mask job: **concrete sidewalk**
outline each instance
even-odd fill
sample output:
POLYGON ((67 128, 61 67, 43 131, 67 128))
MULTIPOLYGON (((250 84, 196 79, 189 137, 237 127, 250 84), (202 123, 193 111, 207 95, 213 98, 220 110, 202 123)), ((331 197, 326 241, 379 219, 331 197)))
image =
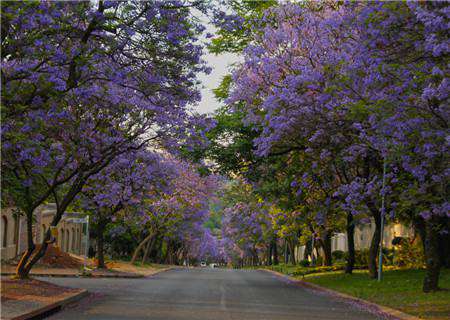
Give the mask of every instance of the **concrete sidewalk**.
POLYGON ((2 303, 1 314, 1 319, 10 320, 21 320, 30 319, 37 316, 50 313, 59 310, 65 305, 79 300, 88 295, 87 290, 62 287, 47 282, 36 280, 14 280, 3 277, 1 279, 2 286, 1 299, 2 303))

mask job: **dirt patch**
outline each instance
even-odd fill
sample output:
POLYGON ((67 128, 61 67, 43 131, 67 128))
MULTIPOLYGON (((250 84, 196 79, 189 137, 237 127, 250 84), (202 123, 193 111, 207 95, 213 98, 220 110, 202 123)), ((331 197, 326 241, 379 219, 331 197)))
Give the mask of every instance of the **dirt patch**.
MULTIPOLYGON (((84 257, 62 251, 57 247, 50 244, 47 248, 45 255, 36 263, 36 267, 47 268, 77 269, 83 268, 84 262, 84 257)), ((4 262, 2 260, 2 268, 9 266, 13 267, 17 266, 21 256, 19 256, 11 260, 4 262)), ((40 249, 41 245, 36 245, 35 251, 36 253, 40 249)), ((88 266, 92 266, 92 261, 88 260, 88 266)))
POLYGON ((2 301, 6 301, 10 299, 19 299, 24 296, 51 297, 60 295, 64 293, 73 292, 77 291, 79 289, 73 289, 59 286, 46 282, 38 280, 32 279, 23 280, 15 279, 4 279, 2 276, 1 283, 1 295, 2 301))
POLYGON ((120 272, 133 274, 137 274, 143 276, 148 276, 158 272, 159 269, 155 268, 151 266, 137 266, 129 262, 117 261, 111 261, 106 263, 108 269, 116 272, 120 272))
MULTIPOLYGON (((47 249, 45 255, 39 260, 38 264, 41 266, 46 266, 54 268, 81 268, 83 265, 83 259, 72 254, 67 253, 62 251, 57 247, 50 245, 47 249)), ((36 248, 37 251, 40 248, 36 248)))

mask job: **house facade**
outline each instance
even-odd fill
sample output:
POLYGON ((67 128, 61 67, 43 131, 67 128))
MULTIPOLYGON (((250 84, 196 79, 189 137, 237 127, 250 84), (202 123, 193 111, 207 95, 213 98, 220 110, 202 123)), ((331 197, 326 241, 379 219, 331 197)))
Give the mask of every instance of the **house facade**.
MULTIPOLYGON (((24 252, 27 247, 27 243, 26 220, 15 207, 1 208, 1 220, 0 251, 2 260, 7 260, 12 259, 24 252)), ((83 223, 77 222, 81 216, 79 213, 65 213, 57 226, 56 245, 63 251, 78 254, 85 254, 85 236, 83 233, 83 223)), ((56 204, 46 204, 38 207, 35 212, 35 222, 32 228, 33 239, 36 244, 41 243, 46 232, 51 224, 51 222, 56 213, 56 204)))
MULTIPOLYGON (((392 241, 395 237, 414 237, 414 232, 413 228, 400 224, 388 224, 384 226, 383 241, 383 248, 393 248, 392 241)), ((375 229, 375 224, 372 220, 371 223, 358 225, 355 228, 354 240, 355 244, 355 250, 369 249, 370 245, 375 229)), ((332 252, 338 250, 346 252, 348 251, 347 237, 346 233, 337 233, 331 239, 332 252)), ((298 261, 302 260, 304 256, 305 246, 300 246, 296 248, 296 257, 298 261)), ((323 251, 319 253, 323 256, 323 251)))

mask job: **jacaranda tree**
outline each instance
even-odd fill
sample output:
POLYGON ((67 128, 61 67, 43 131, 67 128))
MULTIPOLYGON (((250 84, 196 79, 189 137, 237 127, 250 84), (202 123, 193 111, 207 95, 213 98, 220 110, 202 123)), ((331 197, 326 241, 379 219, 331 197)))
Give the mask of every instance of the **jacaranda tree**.
MULTIPOLYGON (((266 11, 260 24, 253 24, 253 40, 244 52, 244 62, 235 72, 233 82, 234 90, 228 102, 246 106, 246 122, 261 128, 261 134, 254 140, 259 156, 266 156, 274 151, 301 152, 304 163, 297 179, 299 184, 312 179, 326 196, 320 203, 327 203, 354 215, 367 214, 373 218, 376 226, 369 254, 369 270, 372 277, 376 277, 376 261, 382 217, 386 212, 381 210, 382 194, 386 197, 388 210, 400 208, 410 216, 410 220, 423 220, 426 230, 424 239, 428 272, 424 284, 424 292, 438 289, 439 261, 437 246, 439 232, 443 232, 448 218, 448 169, 448 145, 445 141, 448 131, 447 55, 449 47, 445 33, 449 12, 447 3, 390 3, 382 2, 360 3, 321 3, 307 2, 300 4, 283 4, 266 11), (385 177, 388 187, 382 188, 384 162, 388 171, 385 177), (401 205, 395 203, 400 198, 401 205)), ((310 209, 321 215, 323 210, 310 209)))
MULTIPOLYGON (((48 231, 39 250, 35 253, 32 233, 33 211, 46 200, 56 202, 57 211, 51 225, 56 226, 65 211, 90 177, 98 173, 119 155, 150 145, 156 146, 165 138, 172 138, 183 133, 189 122, 186 105, 199 99, 196 83, 196 73, 209 71, 200 58, 202 51, 196 40, 203 27, 190 17, 192 5, 177 1, 117 2, 110 1, 86 2, 14 2, 5 1, 1 3, 2 25, 2 176, 4 201, 20 208, 27 218, 28 247, 17 268, 18 277, 26 277, 34 264, 45 252, 50 235, 48 231)), ((201 3, 198 8, 203 10, 201 3)))

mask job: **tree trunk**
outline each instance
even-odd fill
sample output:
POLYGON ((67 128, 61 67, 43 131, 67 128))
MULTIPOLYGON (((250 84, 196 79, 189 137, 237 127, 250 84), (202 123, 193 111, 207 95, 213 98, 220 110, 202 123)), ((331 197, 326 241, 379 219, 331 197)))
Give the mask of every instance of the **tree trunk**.
MULTIPOLYGON (((35 246, 32 237, 33 212, 39 206, 37 205, 25 212, 27 217, 27 227, 28 247, 21 259, 16 270, 16 276, 19 278, 27 278, 31 269, 44 255, 48 247, 51 234, 49 228, 38 251, 34 255, 33 253, 35 246)), ((52 220, 50 226, 57 226, 67 208, 76 196, 81 190, 87 178, 87 177, 83 175, 76 178, 63 198, 57 206, 56 213, 52 220)), ((100 167, 98 170, 92 173, 93 174, 102 169, 100 167)))
POLYGON ((295 265, 296 264, 295 253, 295 248, 294 241, 290 240, 289 242, 288 240, 289 257, 289 261, 290 259, 291 264, 295 265))
POLYGON ((320 241, 324 252, 324 265, 327 266, 331 266, 332 264, 332 257, 331 238, 331 234, 332 234, 330 230, 325 230, 324 235, 324 239, 320 241))
POLYGON ((278 259, 278 253, 277 238, 275 235, 272 239, 272 257, 272 262, 274 265, 278 265, 280 263, 278 259))
MULTIPOLYGON (((438 250, 440 257, 440 261, 441 267, 448 268, 450 268, 450 232, 444 233, 443 232, 438 234, 438 241, 439 245, 438 250)), ((444 217, 439 220, 442 220, 441 224, 444 230, 450 230, 450 218, 446 217, 444 217)))
POLYGON ((378 277, 377 262, 377 258, 379 251, 380 238, 381 224, 381 218, 379 213, 374 207, 370 210, 375 221, 375 230, 372 238, 371 243, 369 250, 369 257, 368 264, 369 274, 370 278, 376 279, 378 277))
POLYGON ((167 241, 167 245, 166 256, 165 256, 163 261, 168 264, 172 264, 172 259, 171 255, 172 249, 172 245, 170 241, 171 240, 167 241))
POLYGON ((268 266, 272 265, 272 244, 271 241, 267 247, 267 258, 265 264, 268 266))
MULTIPOLYGON (((44 256, 48 246, 50 242, 51 236, 50 228, 49 227, 42 242, 37 252, 35 252, 36 247, 33 241, 33 234, 32 230, 34 209, 26 213, 27 221, 27 237, 28 247, 21 259, 16 269, 16 277, 20 279, 28 278, 30 272, 32 268, 36 263, 40 259, 44 256)), ((68 204, 65 204, 65 206, 59 208, 54 216, 50 226, 56 226, 59 222, 68 204)))
POLYGON ((288 264, 289 260, 288 261, 289 256, 288 255, 287 240, 285 238, 284 241, 284 264, 288 264))
POLYGON ((252 251, 252 266, 256 266, 259 265, 259 259, 257 251, 255 247, 254 247, 252 251))
POLYGON ((26 265, 33 252, 35 249, 35 245, 33 239, 32 227, 33 221, 33 211, 29 212, 26 212, 27 226, 27 249, 23 254, 16 268, 16 277, 20 279, 23 279, 28 278, 29 270, 27 271, 26 265))
POLYGON ((147 243, 149 241, 153 238, 154 234, 153 232, 149 232, 151 233, 146 237, 144 239, 138 246, 135 250, 131 260, 132 265, 134 263, 135 263, 138 257, 140 252, 144 247, 147 243))
POLYGON ((423 284, 423 290, 425 293, 439 290, 438 281, 439 283, 440 265, 440 259, 438 247, 438 233, 436 224, 431 219, 425 222, 426 228, 425 250, 426 266, 426 273, 425 278, 423 284))
POLYGON ((303 258, 304 260, 308 260, 308 257, 312 255, 311 254, 312 250, 311 251, 312 241, 310 240, 308 240, 305 245, 305 249, 304 251, 303 258))
POLYGON ((355 226, 352 213, 347 213, 347 222, 346 229, 347 235, 348 253, 348 257, 346 266, 345 273, 350 274, 352 274, 355 262, 355 247, 354 236, 355 226))
POLYGON ((146 247, 145 252, 142 259, 142 264, 146 263, 147 260, 149 255, 153 248, 155 241, 156 237, 154 237, 149 241, 148 240, 147 245, 146 247))
POLYGON ((104 220, 100 220, 97 225, 97 260, 98 258, 97 264, 97 268, 102 269, 106 269, 105 261, 104 256, 104 230, 106 226, 107 222, 104 220))
POLYGON ((278 252, 277 241, 275 237, 272 241, 272 249, 273 259, 273 263, 274 265, 278 265, 279 263, 278 252))
POLYGON ((426 239, 426 228, 424 219, 419 216, 416 216, 413 220, 413 225, 416 233, 419 234, 420 240, 421 240, 424 252, 426 251, 425 245, 426 239))

